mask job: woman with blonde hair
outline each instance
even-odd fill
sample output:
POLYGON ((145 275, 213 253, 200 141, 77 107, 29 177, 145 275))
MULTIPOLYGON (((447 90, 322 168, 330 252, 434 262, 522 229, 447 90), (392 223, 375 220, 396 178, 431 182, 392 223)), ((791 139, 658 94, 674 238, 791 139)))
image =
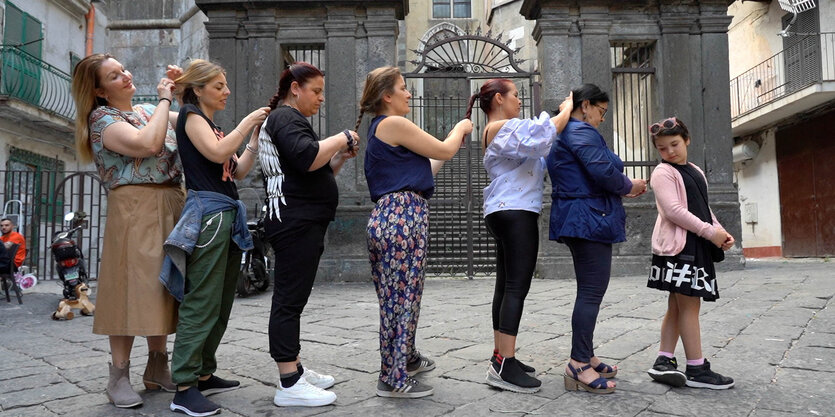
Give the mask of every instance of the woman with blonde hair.
POLYGON ((163 261, 162 243, 177 221, 184 203, 181 181, 182 168, 179 162, 172 123, 176 123, 177 114, 169 112, 174 84, 171 78, 179 76, 181 68, 168 65, 167 77, 162 77, 157 87, 159 103, 132 105, 131 101, 136 91, 131 73, 110 54, 93 54, 81 60, 73 71, 72 94, 77 110, 75 138, 79 161, 94 162, 102 182, 108 189, 107 216, 97 291, 97 313, 94 318, 93 333, 108 335, 111 351, 110 378, 105 392, 116 407, 126 408, 141 405, 143 399, 132 389, 129 377, 130 356, 135 336, 147 336, 149 356, 143 378, 146 388, 173 391, 177 388, 171 380, 166 349, 167 335, 174 332, 177 324, 177 302, 157 280, 163 261))
POLYGON ((444 140, 438 140, 404 117, 410 111, 409 102, 411 95, 399 70, 394 67, 381 67, 368 74, 364 87, 357 126, 361 123, 363 114, 367 112, 375 115, 369 127, 365 164, 365 173, 371 197, 375 204, 367 225, 369 257, 372 275, 380 305, 380 338, 381 370, 376 392, 378 396, 398 398, 417 398, 432 395, 433 388, 412 378, 419 373, 435 369, 435 362, 419 353, 415 347, 415 337, 425 276, 424 270, 428 238, 428 200, 434 192, 434 176, 440 169, 444 161, 452 158, 460 148, 463 140, 474 128, 469 118, 459 121, 444 140))
POLYGON ((258 127, 267 117, 270 109, 263 107, 250 113, 227 135, 213 122, 215 114, 225 108, 230 92, 223 67, 207 61, 198 59, 191 62, 181 76, 176 79, 177 93, 183 103, 177 120, 176 137, 188 192, 182 216, 165 243, 165 249, 177 270, 163 268, 161 278, 175 297, 181 300, 177 330, 172 359, 173 382, 179 387, 169 409, 195 416, 218 414, 220 407, 204 396, 239 388, 240 382, 222 379, 214 374, 217 368, 216 352, 227 326, 232 306, 242 251, 253 248, 251 237, 246 227, 246 208, 239 200, 234 180, 244 178, 252 167, 258 152, 258 127), (237 151, 250 130, 252 134, 242 155, 237 156, 237 151))

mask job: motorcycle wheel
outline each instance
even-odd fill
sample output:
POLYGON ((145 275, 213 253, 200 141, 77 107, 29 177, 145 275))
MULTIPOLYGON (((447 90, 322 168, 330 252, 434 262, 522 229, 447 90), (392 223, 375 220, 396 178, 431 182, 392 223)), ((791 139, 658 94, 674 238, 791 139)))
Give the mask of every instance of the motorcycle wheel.
POLYGON ((247 297, 253 293, 254 293, 254 290, 252 282, 252 278, 250 277, 251 271, 243 265, 239 273, 236 290, 238 296, 243 297, 247 297))
POLYGON ((265 262, 261 259, 253 259, 252 261, 251 268, 253 276, 252 275, 253 280, 252 283, 257 291, 262 292, 268 289, 270 284, 269 279, 266 268, 265 262))

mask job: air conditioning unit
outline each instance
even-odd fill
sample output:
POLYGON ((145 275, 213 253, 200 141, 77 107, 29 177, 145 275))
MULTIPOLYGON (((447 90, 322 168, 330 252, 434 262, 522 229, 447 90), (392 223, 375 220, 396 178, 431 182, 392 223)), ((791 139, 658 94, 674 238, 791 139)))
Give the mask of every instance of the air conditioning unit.
POLYGON ((796 14, 815 8, 815 0, 778 0, 780 5, 783 10, 796 14))

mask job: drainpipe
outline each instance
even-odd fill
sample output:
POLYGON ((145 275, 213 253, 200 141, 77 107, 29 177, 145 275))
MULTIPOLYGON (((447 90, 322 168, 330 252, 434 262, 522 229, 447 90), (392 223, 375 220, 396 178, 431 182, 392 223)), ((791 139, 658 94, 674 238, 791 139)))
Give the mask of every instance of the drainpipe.
POLYGON ((85 56, 90 56, 93 52, 93 47, 95 16, 95 9, 93 4, 91 2, 89 10, 85 15, 87 28, 86 34, 85 49, 85 56))

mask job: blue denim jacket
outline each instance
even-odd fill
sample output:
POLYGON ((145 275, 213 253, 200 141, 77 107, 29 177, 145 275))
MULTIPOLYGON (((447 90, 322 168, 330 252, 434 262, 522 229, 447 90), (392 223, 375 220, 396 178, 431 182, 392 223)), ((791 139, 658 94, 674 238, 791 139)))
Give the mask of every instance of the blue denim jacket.
POLYGON ((163 249, 166 254, 159 278, 175 299, 182 302, 185 292, 185 282, 187 258, 192 252, 200 236, 202 218, 207 215, 229 210, 238 210, 232 230, 232 240, 242 251, 250 250, 254 247, 252 239, 246 224, 246 208, 240 200, 235 200, 223 194, 209 191, 200 191, 188 190, 187 197, 180 219, 164 243, 163 249))

